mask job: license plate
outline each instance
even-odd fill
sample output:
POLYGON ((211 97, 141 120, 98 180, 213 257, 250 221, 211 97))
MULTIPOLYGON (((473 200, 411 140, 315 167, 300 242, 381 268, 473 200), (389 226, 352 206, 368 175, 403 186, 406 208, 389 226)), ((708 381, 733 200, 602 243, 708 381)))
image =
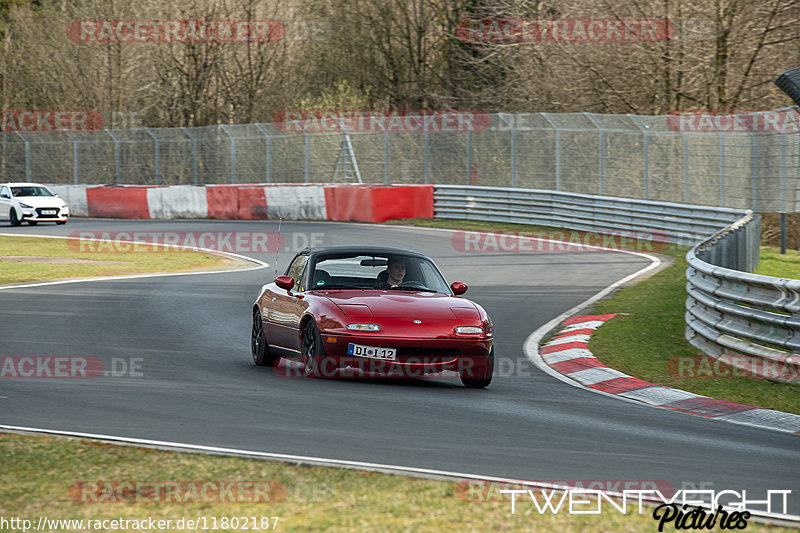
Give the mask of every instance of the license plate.
POLYGON ((42 212, 42 214, 56 214, 57 212, 57 210, 53 209, 43 209, 42 212))
POLYGON ((396 356, 396 348, 373 347, 349 343, 348 346, 348 354, 356 356, 371 358, 386 360, 395 360, 396 356))

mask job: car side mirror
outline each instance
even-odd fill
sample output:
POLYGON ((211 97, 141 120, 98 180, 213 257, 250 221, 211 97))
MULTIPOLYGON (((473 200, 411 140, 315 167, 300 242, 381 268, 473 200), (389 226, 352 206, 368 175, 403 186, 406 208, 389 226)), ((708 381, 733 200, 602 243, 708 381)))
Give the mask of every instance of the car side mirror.
POLYGON ((468 288, 466 284, 462 282, 453 282, 450 287, 453 292, 456 296, 466 293, 468 288))
POLYGON ((294 281, 293 277, 289 276, 278 276, 275 280, 275 284, 280 288, 290 291, 294 286, 294 281))

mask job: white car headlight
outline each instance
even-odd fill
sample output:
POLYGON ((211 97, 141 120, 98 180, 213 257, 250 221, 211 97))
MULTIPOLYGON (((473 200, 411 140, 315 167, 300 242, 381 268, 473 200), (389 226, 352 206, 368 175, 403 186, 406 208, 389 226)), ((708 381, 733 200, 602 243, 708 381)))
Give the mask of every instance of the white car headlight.
POLYGON ((350 330, 359 331, 377 331, 381 330, 380 325, 371 323, 351 323, 346 325, 346 329, 350 330))
POLYGON ((478 326, 457 326, 455 329, 456 333, 473 335, 478 334, 483 334, 484 332, 482 327, 478 326))
POLYGON ((19 206, 23 208, 27 208, 29 209, 34 207, 23 202, 20 202, 19 206))

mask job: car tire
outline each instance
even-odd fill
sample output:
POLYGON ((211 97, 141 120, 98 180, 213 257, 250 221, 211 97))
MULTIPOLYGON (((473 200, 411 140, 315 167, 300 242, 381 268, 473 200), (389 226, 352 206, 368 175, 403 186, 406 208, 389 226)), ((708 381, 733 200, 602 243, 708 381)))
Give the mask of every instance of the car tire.
POLYGON ((468 388, 485 388, 492 382, 494 367, 494 348, 492 348, 487 359, 487 369, 483 376, 478 377, 472 376, 473 372, 471 368, 467 371, 462 370, 460 373, 460 378, 464 386, 468 388), (468 371, 469 375, 465 375, 468 371))
POLYGON ((56 221, 57 225, 63 225, 67 223, 67 221, 56 221))
POLYGON ((254 363, 259 366, 273 366, 276 358, 271 351, 264 331, 262 317, 260 311, 256 310, 253 314, 253 323, 251 333, 251 352, 254 363))
POLYGON ((9 218, 10 216, 10 222, 11 226, 20 226, 22 222, 21 221, 18 217, 15 209, 11 207, 9 218))
POLYGON ((323 368, 325 360, 324 353, 324 348, 322 344, 322 339, 318 328, 316 324, 313 320, 309 320, 303 329, 302 338, 302 352, 305 376, 312 378, 319 378, 323 377, 323 368))

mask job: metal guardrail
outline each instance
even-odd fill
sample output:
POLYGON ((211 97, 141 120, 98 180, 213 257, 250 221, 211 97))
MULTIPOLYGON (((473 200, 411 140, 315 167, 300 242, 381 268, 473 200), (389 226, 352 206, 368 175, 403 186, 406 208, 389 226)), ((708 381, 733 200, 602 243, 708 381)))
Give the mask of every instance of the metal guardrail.
POLYGON ((617 232, 645 232, 666 237, 670 242, 694 245, 687 254, 687 289, 686 336, 690 343, 707 354, 744 371, 774 380, 800 384, 800 280, 783 279, 748 273, 757 267, 760 251, 760 216, 750 211, 539 190, 445 185, 435 185, 434 190, 434 217, 535 224, 602 233, 617 232))
POLYGON ((601 233, 637 231, 651 233, 655 240, 686 245, 691 245, 722 230, 742 216, 742 210, 592 195, 542 190, 472 186, 434 185, 434 203, 435 217, 534 224, 601 233))
POLYGON ((800 384, 800 280, 780 278, 748 273, 757 266, 760 240, 760 216, 749 211, 745 216, 721 232, 694 246, 687 254, 687 287, 686 336, 690 343, 710 356, 727 363, 747 374, 754 374, 776 381, 800 384))

